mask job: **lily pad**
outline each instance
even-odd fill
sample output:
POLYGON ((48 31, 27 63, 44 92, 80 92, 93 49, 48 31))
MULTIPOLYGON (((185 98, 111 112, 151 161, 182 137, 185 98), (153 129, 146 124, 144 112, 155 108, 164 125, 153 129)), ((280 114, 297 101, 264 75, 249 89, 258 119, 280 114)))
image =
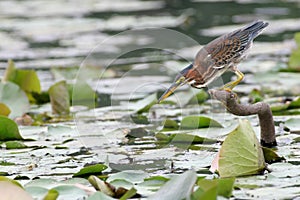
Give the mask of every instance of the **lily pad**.
POLYGON ((200 128, 217 127, 223 127, 220 123, 210 118, 203 116, 188 116, 184 118, 183 118, 181 122, 181 128, 184 129, 195 129, 200 128))
POLYGON ((5 83, 0 83, 0 102, 4 104, 9 108, 11 112, 9 116, 10 118, 14 118, 22 115, 29 110, 30 105, 27 97, 23 90, 21 90, 19 86, 13 83, 9 82, 5 83))
POLYGON ((86 199, 89 200, 115 200, 115 199, 101 192, 97 192, 95 193, 86 199))
POLYGON ((70 110, 70 100, 68 91, 66 81, 60 81, 50 87, 48 91, 49 93, 52 110, 52 113, 62 115, 69 114, 70 110))
POLYGON ((206 179, 202 179, 197 182, 197 184, 202 190, 206 191, 215 186, 217 187, 217 195, 222 196, 227 198, 231 197, 234 184, 235 180, 235 178, 219 178, 221 179, 216 179, 210 180, 206 179))
POLYGON ((136 102, 135 101, 135 106, 134 106, 137 113, 139 114, 144 112, 148 112, 151 107, 155 104, 156 104, 157 100, 157 94, 155 93, 143 99, 136 102))
POLYGON ((11 112, 11 111, 7 105, 2 103, 0 103, 0 115, 9 116, 9 115, 11 112))
POLYGON ((93 165, 90 165, 83 168, 78 172, 73 175, 73 177, 82 177, 86 176, 91 175, 101 174, 103 170, 107 169, 107 166, 103 164, 97 164, 93 165))
POLYGON ((265 169, 266 165, 264 159, 263 152, 255 133, 251 126, 250 122, 247 120, 240 120, 237 128, 229 134, 222 145, 219 155, 219 166, 218 170, 221 177, 230 177, 241 176, 252 175, 260 173, 265 169))
POLYGON ((13 61, 10 60, 8 66, 7 70, 4 76, 4 81, 9 81, 14 83, 18 85, 24 91, 25 91, 30 101, 34 101, 34 99, 31 94, 32 92, 39 93, 41 92, 41 88, 39 79, 35 71, 33 70, 16 69, 14 65, 13 61))
POLYGON ((300 118, 292 118, 288 120, 285 123, 285 127, 288 128, 291 133, 300 133, 300 118))
POLYGON ((94 108, 95 106, 96 95, 94 90, 84 81, 83 80, 79 80, 71 87, 69 87, 71 91, 70 90, 70 95, 72 102, 72 106, 77 105, 81 105, 86 106, 90 108, 94 108))
POLYGON ((59 195, 59 192, 58 191, 54 189, 50 189, 47 193, 45 197, 44 196, 43 200, 56 200, 59 195))
POLYGON ((20 149, 27 148, 27 147, 23 142, 19 141, 8 141, 4 143, 6 144, 5 145, 6 149, 20 149))
POLYGON ((186 171, 185 173, 173 177, 153 195, 152 195, 147 199, 151 200, 164 199, 164 200, 185 199, 189 199, 192 190, 196 181, 197 177, 197 175, 195 171, 191 170, 190 171, 186 171))
POLYGON ((23 139, 20 134, 19 131, 17 124, 12 120, 4 116, 0 116, 0 141, 15 140, 21 140, 23 139))

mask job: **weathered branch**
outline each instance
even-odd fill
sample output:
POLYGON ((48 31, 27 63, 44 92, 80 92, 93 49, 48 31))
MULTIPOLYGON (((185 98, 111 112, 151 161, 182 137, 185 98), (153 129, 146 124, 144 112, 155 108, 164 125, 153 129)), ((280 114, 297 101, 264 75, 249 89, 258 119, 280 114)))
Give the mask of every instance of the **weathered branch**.
POLYGON ((213 90, 213 89, 209 91, 212 97, 216 98, 218 100, 223 103, 229 112, 235 115, 240 116, 245 116, 257 114, 258 116, 261 129, 261 145, 265 147, 270 147, 277 146, 277 144, 275 134, 275 128, 272 113, 270 108, 269 105, 263 102, 259 102, 254 104, 247 105, 243 105, 238 103, 236 94, 232 92, 230 92, 223 90, 213 90))

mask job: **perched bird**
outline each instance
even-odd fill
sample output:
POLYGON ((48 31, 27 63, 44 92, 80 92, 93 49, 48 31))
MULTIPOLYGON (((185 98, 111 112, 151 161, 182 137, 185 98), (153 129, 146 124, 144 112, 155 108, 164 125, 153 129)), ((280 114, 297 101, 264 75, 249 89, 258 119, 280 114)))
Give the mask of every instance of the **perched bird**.
POLYGON ((216 78, 223 74, 226 70, 230 70, 234 72, 237 76, 237 80, 228 83, 224 85, 221 89, 225 90, 230 91, 244 78, 244 74, 237 69, 237 64, 245 58, 247 51, 252 45, 253 41, 261 32, 264 28, 268 26, 268 23, 263 21, 256 21, 249 24, 244 27, 229 33, 221 36, 212 41, 202 48, 197 54, 193 63, 188 66, 181 71, 176 77, 173 83, 168 90, 167 89, 157 102, 160 102, 166 98, 175 91, 176 88, 187 83, 193 87, 199 89, 205 87, 210 83, 216 78))

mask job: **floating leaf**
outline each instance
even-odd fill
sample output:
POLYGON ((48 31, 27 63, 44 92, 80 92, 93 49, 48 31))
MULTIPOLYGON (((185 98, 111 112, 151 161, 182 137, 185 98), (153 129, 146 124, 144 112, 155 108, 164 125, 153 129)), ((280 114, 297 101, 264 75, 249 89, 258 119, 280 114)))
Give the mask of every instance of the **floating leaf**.
POLYGON ((280 157, 276 152, 271 149, 266 147, 262 147, 265 160, 265 162, 269 164, 282 161, 286 159, 284 157, 280 157))
POLYGON ((223 143, 219 155, 219 168, 218 170, 221 177, 226 177, 243 176, 257 174, 261 172, 265 169, 265 163, 262 149, 257 139, 254 131, 251 126, 250 122, 247 120, 240 120, 237 128, 229 134, 223 143))
POLYGON ((128 181, 132 183, 138 183, 143 182, 145 178, 149 177, 148 173, 145 172, 140 170, 126 170, 113 174, 107 179, 107 182, 110 182, 114 180, 121 179, 128 181))
POLYGON ((164 122, 163 128, 162 131, 178 130, 179 126, 177 122, 174 120, 166 119, 164 122))
POLYGON ((90 165, 83 168, 78 172, 73 175, 73 177, 81 177, 91 175, 101 174, 103 170, 107 169, 107 166, 103 164, 96 164, 94 165, 90 165))
POLYGON ((199 128, 216 127, 223 127, 220 123, 210 118, 203 116, 188 116, 184 118, 183 118, 181 122, 181 128, 184 129, 195 129, 199 128))
POLYGON ((235 178, 221 178, 219 179, 212 179, 214 180, 203 179, 199 180, 197 184, 202 190, 206 191, 213 187, 217 187, 217 195, 226 197, 227 198, 231 197, 234 184, 235 180, 235 178))
POLYGON ((68 88, 70 88, 70 95, 72 102, 72 106, 77 105, 82 105, 86 106, 90 108, 94 108, 95 107, 95 103, 96 97, 95 92, 86 82, 82 80, 78 80, 73 86, 68 88))
POLYGON ((50 189, 46 195, 43 199, 44 200, 56 200, 59 195, 58 191, 54 189, 50 189))
POLYGON ((0 115, 6 116, 10 116, 8 115, 11 113, 11 109, 10 111, 9 107, 7 107, 7 105, 3 103, 0 103, 0 115))
POLYGON ((191 170, 179 175, 173 177, 154 194, 149 197, 148 200, 154 200, 161 199, 165 200, 184 199, 189 199, 192 190, 196 181, 197 177, 197 175, 195 171, 191 170))
POLYGON ((35 71, 33 70, 16 69, 14 65, 13 61, 10 60, 8 66, 7 70, 5 73, 4 80, 12 82, 18 85, 24 91, 25 91, 30 101, 34 101, 34 99, 31 94, 32 92, 39 93, 41 92, 41 88, 39 79, 35 71))
POLYGON ((194 103, 201 104, 205 102, 209 97, 208 93, 204 90, 200 90, 200 92, 198 92, 192 99, 191 98, 189 102, 190 104, 194 103))
POLYGON ((70 110, 70 100, 66 82, 64 81, 60 81, 50 87, 48 91, 49 93, 52 110, 52 113, 62 115, 69 114, 70 110))
POLYGON ((147 97, 136 102, 132 103, 131 103, 128 105, 129 109, 135 110, 136 112, 136 113, 140 114, 144 112, 148 112, 151 107, 155 104, 156 104, 157 100, 157 94, 155 93, 151 95, 150 95, 147 97))
POLYGON ((11 112, 9 116, 10 118, 14 118, 22 115, 29 110, 30 105, 29 104, 28 99, 25 93, 21 90, 19 86, 13 83, 9 82, 5 83, 0 83, 0 102, 5 104, 11 111, 11 112))
POLYGON ((300 119, 298 118, 292 118, 288 120, 285 123, 285 127, 288 128, 291 133, 299 133, 300 131, 300 119))
POLYGON ((298 46, 298 49, 295 50, 291 53, 288 64, 288 68, 293 70, 294 71, 300 71, 300 33, 296 33, 294 37, 295 40, 298 46))
POLYGON ((97 192, 95 193, 88 198, 86 199, 89 200, 115 200, 115 199, 109 196, 108 196, 101 192, 97 192))
POLYGON ((27 147, 23 142, 19 141, 9 141, 5 142, 6 149, 20 149, 27 148, 27 147))
POLYGON ((161 133, 157 133, 155 136, 159 142, 168 143, 180 143, 197 144, 210 143, 214 143, 218 141, 216 140, 210 139, 202 137, 195 135, 184 133, 172 134, 168 135, 161 133))
POLYGON ((132 188, 126 192, 120 199, 121 200, 126 200, 136 195, 137 190, 134 188, 132 188))
POLYGON ((17 124, 12 120, 4 116, 0 116, 0 141, 15 140, 21 140, 23 139, 20 134, 19 131, 17 124))
POLYGON ((87 196, 87 194, 81 189, 73 185, 62 185, 51 188, 59 193, 59 199, 85 199, 87 196))

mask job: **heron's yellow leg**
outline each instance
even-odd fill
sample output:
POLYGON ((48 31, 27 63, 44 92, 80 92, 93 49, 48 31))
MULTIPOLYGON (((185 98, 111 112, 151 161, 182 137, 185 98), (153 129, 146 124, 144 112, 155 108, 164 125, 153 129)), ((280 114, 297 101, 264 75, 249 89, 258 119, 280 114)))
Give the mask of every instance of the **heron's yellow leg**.
POLYGON ((243 80, 244 76, 244 74, 237 69, 236 68, 235 73, 237 76, 237 80, 230 82, 224 85, 221 89, 231 92, 230 91, 243 80))

